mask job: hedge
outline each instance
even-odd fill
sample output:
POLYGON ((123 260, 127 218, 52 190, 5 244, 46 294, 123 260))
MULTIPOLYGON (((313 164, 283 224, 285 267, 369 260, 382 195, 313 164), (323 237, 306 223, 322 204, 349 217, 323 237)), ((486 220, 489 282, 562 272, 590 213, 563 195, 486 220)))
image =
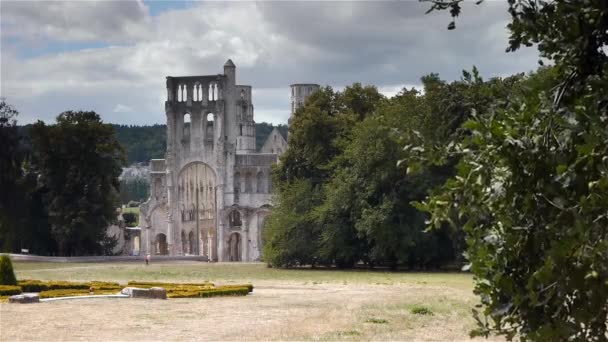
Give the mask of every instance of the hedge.
POLYGON ((92 286, 88 283, 81 283, 62 281, 50 281, 28 280, 22 280, 18 282, 18 286, 20 286, 23 292, 39 292, 51 290, 64 289, 85 289, 87 290, 92 286))
POLYGON ((248 292, 252 292, 253 290, 253 285, 251 284, 242 284, 238 285, 223 285, 217 288, 227 289, 232 288, 242 288, 244 287, 248 289, 248 292))
POLYGON ((6 296, 17 295, 22 293, 22 291, 21 287, 13 285, 0 285, 0 296, 6 296))
POLYGON ((235 286, 227 287, 219 287, 210 289, 202 290, 196 290, 192 289, 188 290, 180 290, 176 289, 171 291, 168 289, 167 294, 168 298, 203 298, 219 296, 245 296, 250 292, 249 287, 245 286, 239 287, 235 286))
MULTIPOLYGON (((41 299, 46 298, 71 297, 72 296, 83 296, 91 294, 88 289, 54 289, 56 290, 41 291, 39 295, 41 299)), ((92 295, 115 294, 119 291, 114 290, 95 290, 92 295)))
POLYGON ((113 282, 92 281, 88 283, 94 290, 120 290, 123 288, 119 283, 113 282))
POLYGON ((166 288, 173 287, 193 287, 191 286, 200 287, 212 287, 215 285, 211 282, 195 283, 178 283, 156 282, 134 281, 129 281, 127 286, 147 288, 152 287, 162 287, 166 288))

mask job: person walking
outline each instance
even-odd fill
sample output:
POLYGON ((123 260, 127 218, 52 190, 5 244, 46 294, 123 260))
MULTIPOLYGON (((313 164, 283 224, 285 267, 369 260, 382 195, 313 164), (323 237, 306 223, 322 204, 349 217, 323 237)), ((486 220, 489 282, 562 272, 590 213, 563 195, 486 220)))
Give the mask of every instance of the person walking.
POLYGON ((147 265, 149 265, 150 258, 150 254, 146 254, 145 259, 146 266, 147 265))

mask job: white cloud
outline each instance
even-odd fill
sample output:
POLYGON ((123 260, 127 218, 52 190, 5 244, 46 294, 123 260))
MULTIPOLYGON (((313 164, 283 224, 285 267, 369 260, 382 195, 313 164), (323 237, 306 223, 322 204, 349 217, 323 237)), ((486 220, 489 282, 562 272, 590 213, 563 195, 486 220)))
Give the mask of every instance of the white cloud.
POLYGON ((131 0, 128 1, 3 1, 1 6, 2 12, 2 35, 12 37, 16 37, 37 42, 48 39, 60 41, 99 41, 116 42, 131 41, 144 37, 150 20, 149 11, 142 0, 131 0))
POLYGON ((535 68, 537 53, 531 49, 515 54, 504 54, 508 34, 504 28, 508 18, 504 3, 485 2, 482 6, 467 6, 454 31, 444 29, 450 19, 448 13, 423 14, 427 6, 414 2, 322 2, 306 3, 200 2, 187 9, 173 10, 152 17, 142 2, 105 1, 97 3, 80 2, 2 3, 2 37, 0 94, 22 111, 21 122, 31 122, 40 119, 51 120, 62 110, 82 108, 97 110, 106 121, 133 124, 164 123, 165 76, 221 74, 223 63, 230 57, 237 66, 237 83, 253 85, 256 121, 286 122, 289 112, 289 84, 305 82, 334 85, 337 89, 352 83, 375 84, 388 96, 399 92, 404 84, 419 84, 421 76, 436 71, 445 79, 459 79, 462 70, 476 65, 485 77, 506 75, 535 68), (103 42, 103 47, 57 53, 51 52, 23 58, 24 43, 42 39, 70 42, 103 42), (119 103, 133 111, 116 111, 119 103))

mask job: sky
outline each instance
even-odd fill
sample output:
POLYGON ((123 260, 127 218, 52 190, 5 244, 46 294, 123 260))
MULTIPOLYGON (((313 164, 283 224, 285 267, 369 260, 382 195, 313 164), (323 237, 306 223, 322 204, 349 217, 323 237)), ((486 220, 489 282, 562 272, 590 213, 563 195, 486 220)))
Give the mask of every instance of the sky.
POLYGON ((537 69, 538 53, 534 48, 526 48, 514 53, 506 53, 508 34, 506 26, 509 21, 506 0, 487 0, 480 5, 466 1, 455 31, 445 29, 451 19, 448 12, 425 13, 430 5, 413 0, 398 1, 314 2, 281 1, 247 2, 119 1, 1 1, 0 8, 0 96, 19 110, 18 124, 32 123, 41 120, 49 123, 64 110, 95 110, 105 122, 134 125, 164 123, 165 76, 206 75, 222 73, 225 61, 230 57, 237 67, 237 84, 252 85, 256 122, 286 123, 289 115, 289 85, 295 83, 315 83, 340 89, 355 82, 377 86, 382 93, 390 97, 404 88, 419 87, 421 76, 434 72, 447 81, 460 79, 463 70, 477 66, 484 78, 507 76, 537 69))

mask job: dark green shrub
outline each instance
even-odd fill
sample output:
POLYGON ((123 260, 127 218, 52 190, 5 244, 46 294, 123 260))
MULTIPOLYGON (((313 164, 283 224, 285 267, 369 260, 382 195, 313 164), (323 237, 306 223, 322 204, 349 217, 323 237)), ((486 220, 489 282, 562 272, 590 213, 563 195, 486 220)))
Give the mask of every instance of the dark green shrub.
POLYGON ((137 223, 138 219, 137 214, 130 212, 126 212, 122 214, 126 227, 133 227, 137 225, 137 223))
POLYGON ((2 255, 0 258, 0 285, 17 285, 17 281, 14 272, 11 260, 8 255, 2 255))
POLYGON ((49 289, 47 284, 44 283, 36 280, 21 280, 18 282, 18 286, 20 286, 23 292, 40 292, 49 289))
POLYGON ((21 294, 22 292, 21 288, 19 286, 11 285, 0 285, 0 296, 8 296, 21 294))

